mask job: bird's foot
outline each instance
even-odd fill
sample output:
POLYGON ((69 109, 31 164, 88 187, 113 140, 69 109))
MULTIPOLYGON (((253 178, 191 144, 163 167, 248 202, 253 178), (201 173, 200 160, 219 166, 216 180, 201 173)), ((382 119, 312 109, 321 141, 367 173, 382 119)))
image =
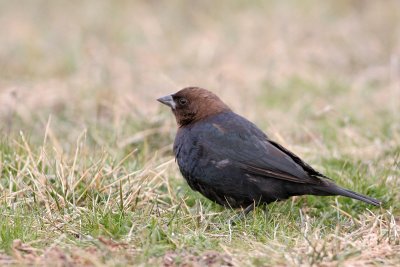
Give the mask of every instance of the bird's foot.
POLYGON ((228 222, 232 225, 236 225, 237 222, 241 220, 251 211, 255 208, 255 207, 254 203, 250 205, 243 210, 238 213, 230 218, 228 222))

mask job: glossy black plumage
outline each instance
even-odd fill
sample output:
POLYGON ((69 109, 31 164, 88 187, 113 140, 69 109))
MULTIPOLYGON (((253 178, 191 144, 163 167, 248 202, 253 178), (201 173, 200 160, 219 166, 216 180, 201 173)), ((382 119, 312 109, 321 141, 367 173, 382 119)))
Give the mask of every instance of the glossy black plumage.
POLYGON ((289 198, 291 196, 308 194, 325 196, 330 195, 342 195, 363 201, 373 205, 380 205, 378 200, 339 187, 331 180, 311 167, 294 154, 268 138, 264 133, 251 122, 230 110, 220 99, 210 92, 200 88, 186 88, 173 95, 158 100, 171 106, 176 117, 179 127, 174 144, 174 151, 180 171, 192 189, 198 191, 208 198, 222 205, 235 208, 240 207, 246 207, 254 203, 268 203, 289 198))

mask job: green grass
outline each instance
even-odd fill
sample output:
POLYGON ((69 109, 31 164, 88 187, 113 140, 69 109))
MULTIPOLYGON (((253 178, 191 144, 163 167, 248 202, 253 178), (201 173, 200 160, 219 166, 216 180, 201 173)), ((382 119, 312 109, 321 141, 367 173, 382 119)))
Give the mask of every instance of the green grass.
POLYGON ((237 2, 203 2, 190 5, 178 0, 166 5, 160 3, 87 1, 79 6, 65 2, 41 1, 41 5, 27 2, 23 9, 11 2, 0 1, 0 28, 10 33, 0 39, 0 128, 0 265, 11 264, 112 266, 139 265, 261 266, 288 265, 318 266, 377 265, 400 265, 400 119, 398 57, 399 40, 392 39, 400 25, 399 10, 395 1, 362 4, 357 1, 339 1, 330 4, 317 1, 237 2), (236 111, 254 121, 273 139, 284 145, 342 186, 382 200, 384 204, 378 208, 348 198, 303 196, 257 208, 234 226, 228 223, 239 211, 223 208, 192 191, 181 176, 173 157, 171 144, 177 131, 173 115, 154 100, 188 85, 200 85, 213 90, 236 111))
MULTIPOLYGON (((342 262, 362 253, 361 250, 346 239, 361 231, 360 235, 352 240, 362 239, 362 231, 373 231, 375 237, 396 247, 399 241, 394 226, 390 224, 399 215, 398 188, 387 186, 387 177, 398 175, 398 169, 387 165, 387 155, 370 162, 344 155, 319 159, 326 174, 333 178, 340 184, 353 190, 373 196, 385 202, 382 208, 375 208, 347 198, 306 196, 261 207, 234 226, 227 223, 236 213, 234 210, 225 210, 192 191, 180 177, 168 149, 162 154, 155 153, 153 158, 149 149, 145 154, 141 152, 153 143, 170 143, 170 136, 154 136, 143 141, 136 146, 137 153, 130 153, 132 149, 115 149, 111 144, 108 150, 82 136, 68 154, 57 152, 47 139, 47 143, 39 145, 32 144, 24 136, 2 142, 2 221, 0 224, 1 249, 10 254, 14 250, 13 240, 19 239, 43 252, 57 241, 57 247, 98 247, 98 237, 116 240, 140 252, 126 262, 120 259, 115 262, 112 259, 101 257, 100 261, 112 265, 121 260, 126 263, 148 262, 149 259, 161 259, 166 252, 174 250, 185 262, 187 254, 198 255, 211 250, 232 254, 229 257, 246 264, 258 265, 281 263, 284 254, 296 263, 317 264, 327 261, 342 262), (257 244, 269 248, 248 258, 244 252, 252 251, 257 244), (259 256, 273 249, 272 259, 259 256), (303 253, 299 250, 306 249, 307 253, 303 253), (62 234, 62 240, 56 241, 62 234)), ((100 131, 98 138, 112 140, 107 131, 100 131)), ((398 150, 391 149, 387 153, 390 155, 397 155, 395 164, 398 164, 398 150)), ((93 257, 100 257, 96 251, 93 257)))

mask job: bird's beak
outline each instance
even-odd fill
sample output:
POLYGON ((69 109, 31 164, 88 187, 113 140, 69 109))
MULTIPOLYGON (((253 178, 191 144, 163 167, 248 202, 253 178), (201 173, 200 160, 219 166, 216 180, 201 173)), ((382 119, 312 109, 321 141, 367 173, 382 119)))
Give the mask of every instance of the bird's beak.
POLYGON ((172 108, 173 109, 175 109, 176 105, 174 101, 172 96, 170 95, 168 95, 157 99, 157 101, 161 102, 161 103, 166 105, 172 108))

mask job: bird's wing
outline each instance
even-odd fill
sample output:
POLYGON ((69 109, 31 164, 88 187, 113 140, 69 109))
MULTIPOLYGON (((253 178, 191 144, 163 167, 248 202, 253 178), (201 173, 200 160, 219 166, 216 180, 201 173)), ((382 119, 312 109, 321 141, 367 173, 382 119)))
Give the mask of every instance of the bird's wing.
POLYGON ((228 160, 237 165, 246 173, 259 176, 279 179, 297 183, 316 184, 320 184, 324 181, 318 177, 325 177, 305 163, 297 156, 280 145, 268 139, 268 137, 252 123, 238 115, 231 113, 233 117, 217 120, 210 122, 203 126, 197 134, 200 138, 199 142, 205 151, 209 151, 213 155, 219 160, 228 160))

